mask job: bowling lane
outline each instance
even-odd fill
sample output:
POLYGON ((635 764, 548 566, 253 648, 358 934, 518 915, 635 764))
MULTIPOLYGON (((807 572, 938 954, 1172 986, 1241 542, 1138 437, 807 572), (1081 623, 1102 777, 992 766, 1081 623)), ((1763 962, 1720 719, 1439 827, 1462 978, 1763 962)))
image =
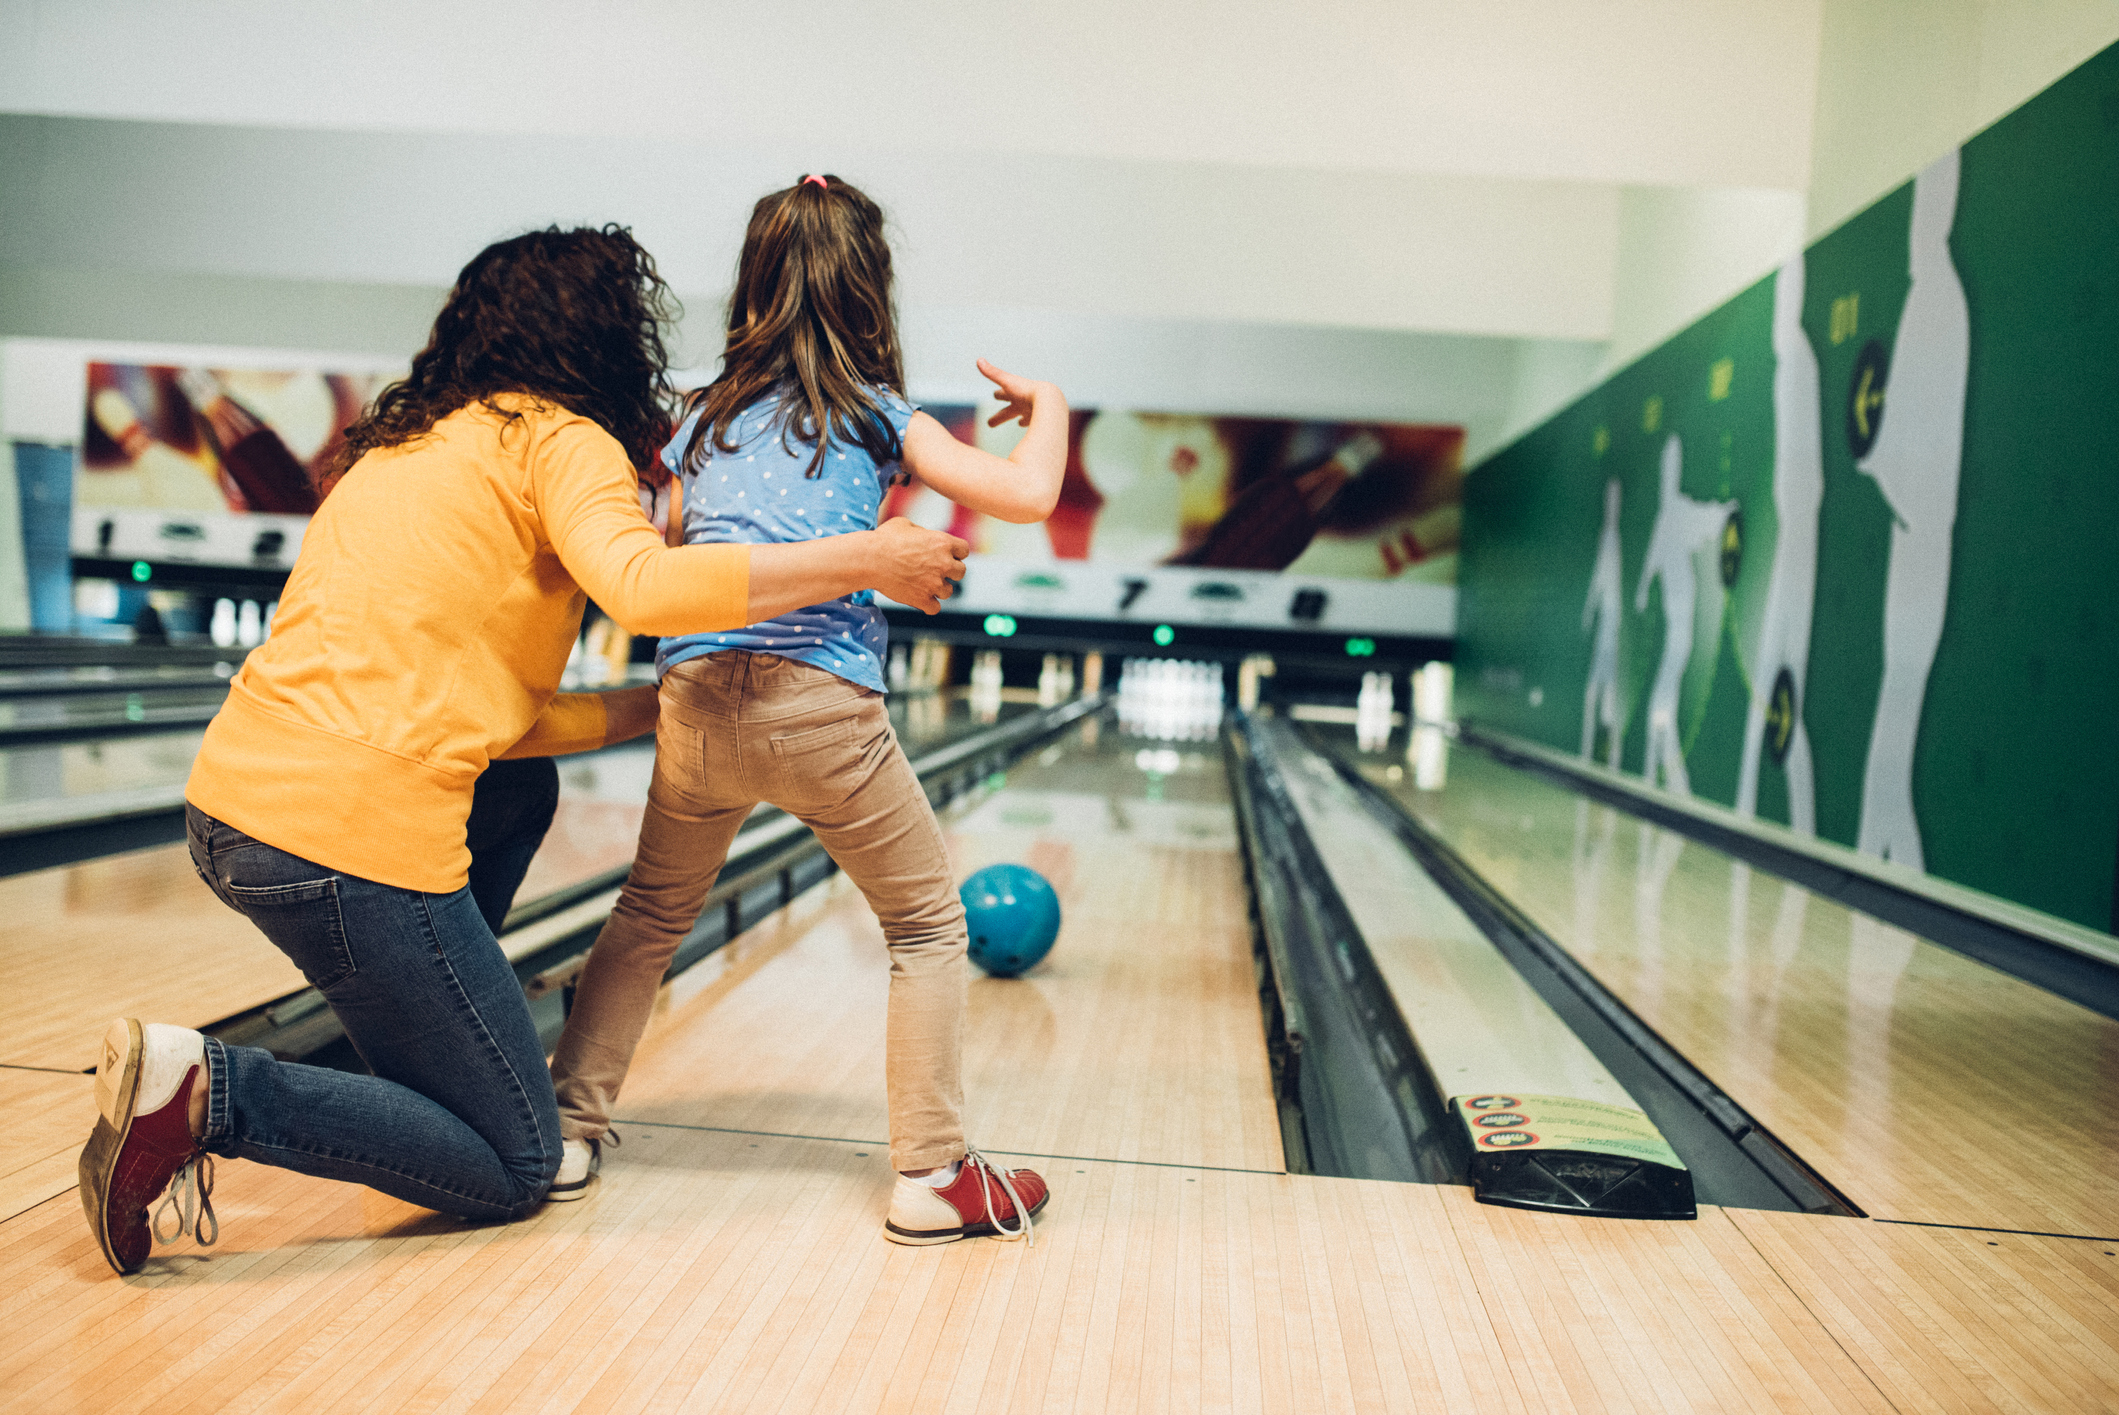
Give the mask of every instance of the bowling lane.
POLYGON ((7 1138, 0 1146, 0 1222, 75 1187, 78 1150, 96 1121, 91 1075, 0 1066, 0 1126, 7 1138))
POLYGON ((0 697, 0 744, 9 745, 129 734, 205 724, 217 713, 228 695, 225 684, 217 683, 205 686, 147 688, 130 691, 0 697))
MULTIPOLYGON (((252 926, 220 904, 197 878, 184 845, 175 843, 0 878, 0 973, 10 984, 0 998, 0 1063, 77 1070, 92 1065, 100 1028, 112 1015, 131 1014, 202 1028, 305 989, 306 981, 252 926)), ((518 895, 518 908, 562 892, 577 892, 624 870, 632 859, 652 764, 651 739, 560 760, 561 798, 555 822, 518 895)), ((22 749, 4 755, 26 800, 73 802, 80 809, 159 792, 179 806, 198 734, 169 739, 141 738, 22 749), (35 768, 17 770, 28 755, 37 754, 35 768)), ((892 705, 901 738, 913 757, 1036 709, 1033 701, 972 702, 966 694, 908 695, 892 705)))
MULTIPOLYGON (((559 759, 560 799, 554 821, 517 894, 519 911, 561 894, 577 895, 592 884, 630 868, 653 768, 654 739, 645 738, 600 751, 559 759)), ((1037 710, 1034 695, 1018 693, 996 698, 956 690, 891 695, 889 706, 893 726, 907 755, 917 761, 923 754, 1037 710)), ((778 814, 770 807, 759 807, 758 816, 778 814)))
POLYGON ((1034 864, 1060 885, 1069 919, 1054 953, 1021 981, 974 983, 966 1052, 972 1134, 990 1150, 1037 1164, 1056 1184, 1032 1246, 983 1242, 904 1250, 879 1239, 891 1179, 882 1150, 883 945, 864 904, 842 879, 802 896, 668 988, 620 1108, 623 1120, 598 1193, 516 1224, 467 1227, 354 1187, 229 1161, 216 1186, 224 1237, 214 1250, 159 1249, 139 1283, 110 1281, 69 1193, 0 1221, 0 1310, 15 1340, 0 1351, 0 1387, 35 1409, 263 1406, 488 1409, 1126 1409, 1620 1411, 1655 1396, 1669 1409, 2053 1408, 2094 1405, 2111 1392, 2110 1278, 2074 1245, 1702 1207, 1699 1223, 1616 1224, 1477 1205, 1467 1188, 1282 1175, 1229 810, 1217 753, 1105 733, 1058 742, 944 820, 959 872, 1006 857, 1034 864))
POLYGON ((65 743, 46 743, 0 748, 0 839, 143 812, 171 810, 181 806, 183 786, 203 735, 203 728, 65 743))
MULTIPOLYGON (((957 877, 1000 860, 1026 863, 1050 878, 1062 900, 1063 930, 1049 958, 1018 980, 973 977, 965 1051, 968 1134, 975 1145, 997 1152, 1281 1172, 1284 1163, 1256 992, 1242 866, 1218 746, 1203 742, 1186 749, 1126 737, 1097 722, 1075 731, 1012 769, 1004 788, 950 811, 944 818, 957 877)), ((624 1125, 698 1127, 883 1143, 887 1136, 883 1073, 887 957, 879 929, 857 890, 838 876, 751 930, 667 987, 618 1113, 624 1125)), ((621 1148, 610 1164, 624 1167, 634 1152, 621 1148)))
POLYGON ((1414 791, 1401 749, 1359 755, 1348 730, 1312 727, 1415 814, 1655 1029, 1864 1210, 1877 1218, 2082 1235, 2119 1235, 2119 1113, 2109 1103, 2119 1083, 2119 1024, 1964 957, 1468 749, 1452 750, 1443 791, 1414 791))

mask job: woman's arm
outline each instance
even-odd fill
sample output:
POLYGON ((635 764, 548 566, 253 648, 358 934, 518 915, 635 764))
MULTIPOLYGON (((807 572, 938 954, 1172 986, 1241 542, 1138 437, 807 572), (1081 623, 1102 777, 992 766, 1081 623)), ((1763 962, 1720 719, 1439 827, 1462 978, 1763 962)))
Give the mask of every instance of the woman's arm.
POLYGON ((749 624, 863 589, 874 589, 894 601, 934 614, 964 575, 963 559, 970 546, 958 537, 920 527, 903 518, 894 518, 875 530, 795 543, 750 546, 749 624))
POLYGON ((877 530, 797 544, 665 546, 640 510, 632 471, 614 439, 584 419, 558 429, 534 467, 534 495, 547 533, 565 568, 599 606, 632 632, 662 635, 719 632, 867 588, 932 614, 962 572, 966 542, 898 519, 877 530))
POLYGON ((1006 405, 988 421, 991 426, 1018 420, 1029 429, 1006 459, 959 441, 935 419, 923 413, 915 414, 904 437, 902 463, 915 477, 960 506, 1017 524, 1046 520, 1056 505, 1067 459, 1069 412, 1064 397, 1055 385, 1021 378, 980 360, 978 370, 995 383, 1006 405))
POLYGON ((496 760, 556 756, 592 750, 638 737, 654 730, 658 715, 658 690, 653 684, 598 692, 555 694, 522 738, 496 755, 496 760))

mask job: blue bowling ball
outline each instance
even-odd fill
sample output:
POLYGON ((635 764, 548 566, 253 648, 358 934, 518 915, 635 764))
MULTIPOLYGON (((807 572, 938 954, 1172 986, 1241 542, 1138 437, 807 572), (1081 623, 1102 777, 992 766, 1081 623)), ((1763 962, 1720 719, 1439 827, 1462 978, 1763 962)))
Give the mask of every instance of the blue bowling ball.
POLYGON ((1023 865, 1007 863, 988 866, 972 874, 959 889, 967 915, 970 960, 993 977, 1015 977, 1036 965, 1051 950, 1060 928, 1061 912, 1057 894, 1041 874, 1023 865))

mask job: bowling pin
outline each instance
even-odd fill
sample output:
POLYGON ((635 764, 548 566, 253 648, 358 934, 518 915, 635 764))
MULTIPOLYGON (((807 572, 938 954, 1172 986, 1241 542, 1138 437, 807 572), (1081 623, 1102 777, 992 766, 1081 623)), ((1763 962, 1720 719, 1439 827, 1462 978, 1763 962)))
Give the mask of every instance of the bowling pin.
POLYGON ((216 599, 209 626, 209 632, 212 643, 217 647, 232 647, 237 643, 238 626, 236 606, 232 600, 225 598, 216 599))
POLYGON ((259 604, 253 600, 245 599, 241 604, 238 612, 237 639, 238 645, 245 648, 254 647, 263 640, 261 613, 259 604))

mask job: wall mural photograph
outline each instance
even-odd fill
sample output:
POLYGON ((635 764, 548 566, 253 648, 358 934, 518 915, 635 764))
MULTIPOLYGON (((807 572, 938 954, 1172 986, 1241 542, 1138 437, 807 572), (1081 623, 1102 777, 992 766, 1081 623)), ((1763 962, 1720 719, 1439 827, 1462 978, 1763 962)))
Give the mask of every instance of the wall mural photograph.
MULTIPOLYGON (((972 544, 975 560, 964 590, 967 607, 1100 618, 1138 612, 1164 619, 1270 624, 1275 627, 1370 628, 1424 622, 1424 632, 1447 634, 1461 520, 1463 428, 1452 425, 1352 423, 1076 408, 1059 508, 1043 525, 1017 526, 967 512, 921 486, 894 488, 882 513, 957 533, 972 544), (1291 619, 1288 579, 1334 587, 1310 601, 1333 609, 1291 619)), ((926 409, 960 438, 1005 456, 1021 429, 986 427, 987 406, 931 405, 926 409)))
POLYGON ((2112 138, 2119 51, 2107 51, 1475 469, 1465 483, 1459 635, 1460 707, 1467 718, 1737 810, 2102 929, 2112 928, 2119 831, 2119 668, 2110 546, 2119 540, 2119 295, 2109 255, 2119 220, 2119 147, 2112 138), (2084 753, 2049 753, 2045 744, 2072 735, 2084 753))
POLYGON ((200 512, 310 514, 317 508, 315 477, 341 444, 340 429, 356 417, 385 381, 382 375, 307 371, 214 369, 92 362, 88 369, 87 419, 82 434, 77 506, 200 512))

